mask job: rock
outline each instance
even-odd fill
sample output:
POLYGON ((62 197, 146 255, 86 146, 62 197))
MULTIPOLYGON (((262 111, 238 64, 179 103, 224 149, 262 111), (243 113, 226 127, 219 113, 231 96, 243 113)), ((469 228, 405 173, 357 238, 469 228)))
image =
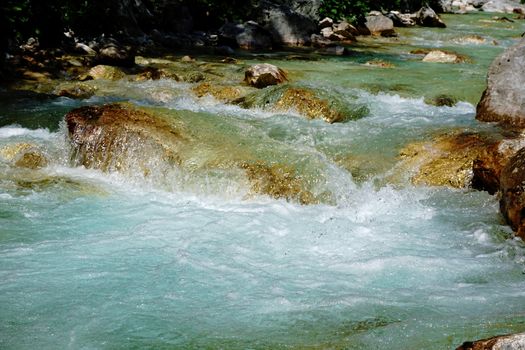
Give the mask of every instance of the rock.
POLYGON ((211 95, 216 99, 221 101, 228 102, 232 101, 241 97, 242 93, 240 89, 235 87, 227 86, 223 86, 213 85, 209 83, 202 83, 191 89, 198 97, 202 97, 206 95, 211 95))
POLYGON ((416 23, 419 25, 429 27, 437 27, 444 28, 447 26, 435 12, 434 10, 427 5, 424 5, 415 15, 416 23))
POLYGON ((435 7, 436 12, 441 13, 452 13, 453 11, 453 0, 440 0, 432 2, 434 7, 435 7))
POLYGON ((39 169, 47 166, 48 162, 47 158, 43 153, 37 146, 27 143, 18 143, 16 144, 8 145, 0 148, 0 157, 17 167, 32 169, 39 169))
POLYGON ((365 16, 364 31, 363 28, 359 31, 363 35, 367 35, 367 33, 376 36, 383 36, 387 37, 396 35, 393 22, 390 18, 382 15, 376 15, 372 16, 365 16))
POLYGON ((454 39, 454 42, 462 44, 475 44, 477 45, 486 43, 486 39, 483 37, 479 35, 469 35, 454 39))
POLYGON ((333 44, 331 40, 331 39, 325 37, 321 35, 316 34, 312 34, 311 39, 311 43, 313 47, 317 47, 317 48, 330 46, 331 45, 333 44))
POLYGON ((80 83, 76 82, 74 83, 68 83, 59 85, 56 90, 57 95, 71 98, 76 99, 85 99, 90 97, 94 95, 96 91, 96 88, 90 85, 84 83, 80 83))
POLYGON ((390 11, 386 16, 392 20, 394 24, 395 27, 411 27, 416 25, 416 21, 414 20, 410 14, 403 14, 397 11, 390 11))
POLYGON ((82 43, 76 43, 75 45, 75 49, 80 52, 84 53, 91 56, 95 56, 97 52, 87 45, 82 43))
POLYGON ((155 67, 146 67, 141 73, 137 74, 136 78, 134 79, 137 81, 154 80, 165 79, 173 79, 177 81, 182 80, 182 78, 177 75, 173 73, 171 73, 164 69, 160 69, 155 67))
POLYGON ((334 22, 331 18, 327 17, 325 17, 325 18, 320 21, 319 21, 318 25, 320 29, 327 28, 327 27, 331 28, 333 26, 334 22))
POLYGON ((487 12, 509 13, 513 12, 515 8, 524 8, 523 4, 519 2, 510 0, 490 0, 485 3, 481 8, 482 11, 487 12))
POLYGON ((334 33, 342 36, 350 40, 355 41, 355 36, 359 34, 358 30, 352 25, 345 21, 340 21, 342 22, 336 23, 333 27, 333 31, 334 33))
MULTIPOLYGON (((497 164, 489 161, 505 159, 505 154, 499 154, 499 141, 491 136, 465 132, 446 135, 442 135, 431 141, 413 143, 405 147, 400 153, 401 162, 400 169, 405 172, 411 173, 410 181, 417 185, 440 186, 448 186, 456 188, 464 188, 470 186, 475 175, 473 171, 473 163, 477 160, 484 162, 489 170, 495 172, 497 177, 502 168, 503 161, 497 164)), ((485 184, 478 173, 477 188, 481 189, 485 184)))
POLYGON ((286 85, 261 90, 246 96, 237 102, 243 107, 248 108, 261 108, 275 112, 294 112, 311 119, 320 119, 330 123, 343 122, 364 117, 368 113, 368 109, 360 105, 352 106, 348 101, 348 95, 346 100, 341 96, 324 94, 320 91, 317 91, 303 87, 293 87, 286 85))
POLYGON ((425 98, 424 101, 427 104, 437 106, 446 106, 451 107, 457 104, 458 100, 454 97, 449 95, 443 94, 439 95, 438 95, 431 98, 425 98))
POLYGON ((105 65, 127 67, 131 67, 135 65, 135 56, 134 52, 130 49, 119 44, 115 42, 109 42, 101 47, 95 57, 95 63, 101 65, 105 65))
POLYGON ((82 81, 91 79, 96 80, 103 79, 108 80, 117 80, 121 79, 125 77, 125 73, 119 69, 115 67, 106 65, 97 65, 89 70, 88 73, 78 78, 82 81))
POLYGON ((460 63, 464 62, 468 59, 461 55, 456 54, 456 53, 439 50, 432 50, 426 54, 422 61, 424 62, 441 63, 460 63))
POLYGON ((322 166, 317 155, 300 152, 279 142, 266 139, 265 147, 261 147, 260 137, 236 124, 221 118, 217 119, 188 111, 162 111, 152 108, 137 108, 127 104, 113 104, 102 106, 91 106, 74 109, 67 114, 66 121, 72 151, 71 158, 75 164, 108 172, 118 172, 132 176, 141 176, 149 179, 152 184, 180 189, 206 188, 211 176, 222 184, 215 190, 224 192, 224 184, 240 190, 242 197, 247 196, 242 187, 254 194, 262 194, 303 204, 330 203, 333 195, 321 188, 325 180, 318 170, 322 166))
POLYGON ((291 88, 286 89, 275 105, 275 109, 284 111, 293 109, 311 119, 321 119, 329 123, 340 122, 345 120, 345 116, 338 111, 330 108, 329 101, 318 98, 312 91, 299 88, 291 88))
POLYGON ((383 68, 393 68, 396 66, 390 62, 388 62, 383 60, 379 60, 375 59, 377 60, 371 60, 366 62, 365 65, 378 67, 383 68))
POLYGON ((333 27, 328 27, 321 29, 321 31, 320 32, 323 37, 328 38, 335 33, 334 32, 332 28, 333 27))
MULTIPOLYGON (((500 190, 501 194, 500 209, 505 219, 512 229, 517 232, 517 235, 525 239, 525 166, 525 148, 522 148, 509 160, 501 173, 500 182, 500 190)), ((524 337, 521 341, 525 341, 524 337)))
POLYGON ((183 56, 180 60, 182 61, 180 62, 191 63, 197 61, 193 58, 187 55, 183 56))
POLYGON ((230 46, 226 45, 219 45, 214 48, 214 53, 217 55, 229 56, 233 56, 235 53, 235 51, 230 46))
POLYGON ((316 201, 311 192, 305 191, 301 182, 293 169, 279 164, 267 165, 261 162, 247 163, 240 165, 246 171, 246 175, 250 181, 252 191, 256 193, 265 194, 277 199, 286 199, 293 198, 302 204, 314 204, 316 201))
POLYGON ((273 42, 279 45, 294 46, 302 46, 310 43, 310 36, 317 31, 317 22, 293 10, 291 7, 283 5, 276 5, 268 1, 262 1, 262 12, 259 21, 268 32, 271 33, 273 42))
POLYGON ((286 73, 282 70, 274 65, 268 64, 257 64, 248 68, 245 73, 245 77, 244 81, 249 85, 254 86, 258 88, 263 88, 271 85, 275 85, 280 84, 287 81, 286 73))
POLYGON ((470 342, 465 342, 455 350, 521 350, 525 349, 525 333, 517 333, 519 334, 502 335, 493 337, 481 340, 470 342))
POLYGON ((498 122, 512 125, 521 126, 525 126, 525 38, 522 38, 519 43, 509 48, 494 60, 490 66, 487 77, 487 87, 483 93, 480 101, 477 106, 476 119, 489 122, 498 122))
POLYGON ((227 46, 232 44, 243 49, 252 50, 252 49, 259 50, 272 49, 272 41, 271 34, 256 22, 252 21, 249 21, 242 24, 225 23, 219 30, 219 37, 227 46))

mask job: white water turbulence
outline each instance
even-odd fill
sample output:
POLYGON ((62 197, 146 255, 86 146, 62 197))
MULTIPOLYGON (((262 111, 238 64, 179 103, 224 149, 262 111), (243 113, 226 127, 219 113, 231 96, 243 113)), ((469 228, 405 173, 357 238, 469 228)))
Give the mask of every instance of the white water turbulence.
MULTIPOLYGON (((475 122, 473 101, 465 100, 452 107, 436 107, 425 103, 422 96, 407 90, 374 92, 359 83, 351 84, 352 74, 342 74, 348 70, 361 74, 370 68, 350 57, 324 59, 314 66, 312 62, 278 61, 285 69, 297 72, 298 85, 342 95, 347 108, 366 105, 367 116, 336 125, 306 118, 295 111, 277 111, 262 107, 246 108, 191 94, 190 84, 164 80, 145 82, 100 82, 98 95, 85 100, 51 98, 38 102, 0 102, 0 349, 453 349, 467 340, 525 329, 525 251, 523 241, 514 237, 498 213, 498 198, 470 189, 416 186, 407 181, 392 181, 400 150, 410 142, 430 139, 433 135, 458 130, 484 130, 491 127, 475 122), (154 107, 199 129, 204 145, 219 145, 236 140, 244 141, 229 149, 241 153, 244 147, 262 158, 278 156, 322 178, 316 185, 332 195, 329 200, 308 205, 251 192, 243 171, 209 173, 166 171, 159 165, 146 175, 129 172, 87 169, 74 162, 62 116, 74 107, 124 100, 135 106, 154 107), (22 150, 47 159, 33 168, 17 166, 22 150)), ((415 68, 420 62, 400 60, 399 69, 415 68)), ((394 70, 370 76, 381 82, 385 73, 400 78, 394 70)), ((142 161, 154 164, 158 158, 144 153, 142 161)), ((483 51, 490 44, 473 46, 473 55, 483 51)), ((430 47, 427 31, 417 37, 430 47)), ((214 151, 209 149, 190 149, 197 154, 214 151)), ((471 79, 479 85, 480 74, 471 79)))

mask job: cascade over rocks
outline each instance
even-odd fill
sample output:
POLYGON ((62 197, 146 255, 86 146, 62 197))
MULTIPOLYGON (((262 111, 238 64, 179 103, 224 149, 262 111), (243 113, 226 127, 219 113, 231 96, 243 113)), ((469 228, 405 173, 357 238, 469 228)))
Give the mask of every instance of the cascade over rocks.
POLYGON ((517 126, 525 126, 525 38, 522 38, 517 44, 509 48, 494 60, 490 66, 487 77, 487 87, 482 96, 480 101, 477 106, 477 111, 476 118, 481 121, 494 122, 517 126))
POLYGON ((117 172, 149 179, 154 183, 170 185, 173 177, 182 176, 183 181, 195 181, 198 177, 207 182, 210 176, 218 176, 217 180, 236 181, 235 187, 244 186, 253 194, 261 194, 305 204, 320 203, 330 203, 334 200, 330 192, 319 187, 326 180, 320 170, 323 166, 315 155, 309 155, 268 139, 266 147, 261 147, 259 138, 239 130, 238 126, 222 119, 216 119, 186 111, 162 112, 152 108, 139 108, 126 104, 112 104, 101 106, 90 106, 74 109, 65 116, 72 151, 71 158, 75 164, 108 172, 117 172))

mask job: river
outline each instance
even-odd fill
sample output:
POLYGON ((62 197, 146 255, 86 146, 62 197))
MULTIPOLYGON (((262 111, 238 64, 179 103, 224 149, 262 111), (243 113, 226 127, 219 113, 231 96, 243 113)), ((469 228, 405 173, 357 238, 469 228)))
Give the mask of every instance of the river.
MULTIPOLYGON (((491 60, 520 35, 523 24, 492 21, 492 14, 444 15, 448 29, 400 28, 398 38, 367 38, 350 47, 351 55, 337 57, 299 51, 241 55, 244 66, 267 61, 287 70, 292 84, 320 91, 348 107, 367 109, 366 117, 332 125, 320 120, 309 120, 292 111, 278 112, 260 105, 247 108, 222 103, 210 97, 197 98, 190 90, 195 85, 171 80, 98 82, 99 93, 89 99, 79 100, 0 91, 0 150, 26 142, 44 153, 49 163, 40 170, 18 168, 0 156, 0 349, 308 349, 452 349, 464 341, 525 329, 525 247, 501 221, 497 197, 473 190, 411 185, 407 174, 399 174, 399 151, 410 142, 432 139, 433 135, 454 130, 489 131, 496 127, 475 121, 475 106, 485 86, 486 73, 491 60), (164 170, 151 164, 155 176, 147 178, 133 170, 104 172, 79 166, 72 159, 63 116, 74 107, 126 100, 191 122, 187 124, 206 131, 207 144, 218 148, 232 140, 225 153, 250 151, 263 159, 285 154, 298 171, 317 175, 319 193, 330 192, 330 199, 310 206, 251 193, 246 181, 227 172, 190 172, 192 168, 164 170), (420 48, 443 48, 469 56, 472 61, 456 64, 426 63, 409 51, 420 48), (431 106, 423 99, 445 93, 460 100, 455 106, 431 106), (393 69, 364 64, 375 58, 392 63, 393 69), (484 40, 464 39, 477 34, 484 40)), ((222 65, 225 77, 243 77, 239 65, 222 65)), ((218 65, 213 57, 197 56, 197 61, 218 65)), ((206 149, 189 157, 197 164, 206 149)))

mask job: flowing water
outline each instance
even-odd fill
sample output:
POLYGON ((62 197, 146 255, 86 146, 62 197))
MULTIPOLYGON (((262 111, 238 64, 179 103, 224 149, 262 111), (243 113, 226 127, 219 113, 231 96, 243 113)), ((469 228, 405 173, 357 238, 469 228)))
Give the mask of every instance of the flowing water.
MULTIPOLYGON (((498 214, 498 199, 483 192, 411 185, 406 174, 393 181, 401 147, 448 130, 492 130, 474 120, 475 105, 484 87, 488 64, 524 30, 522 24, 492 22, 490 13, 464 16, 445 16, 448 29, 405 29, 397 39, 367 39, 352 47, 351 56, 335 57, 298 52, 311 60, 291 60, 288 52, 242 57, 245 65, 262 61, 274 63, 288 71, 294 84, 311 88, 337 98, 349 106, 366 106, 368 116, 337 125, 301 117, 295 111, 279 112, 260 106, 248 109, 221 103, 210 97, 196 98, 191 92, 192 84, 165 80, 142 82, 99 82, 99 94, 86 100, 77 100, 3 91, 0 103, 0 149, 5 150, 0 162, 0 349, 322 349, 451 349, 469 339, 525 330, 525 249, 522 241, 514 238, 498 214), (285 156, 298 170, 322 176, 318 186, 332 196, 324 204, 302 205, 251 193, 246 180, 228 173, 191 171, 187 168, 161 172, 162 164, 150 164, 155 181, 132 171, 103 172, 74 165, 62 120, 65 113, 76 106, 126 100, 138 106, 153 106, 166 115, 185 120, 195 129, 202 129, 208 147, 221 148, 228 154, 247 152, 260 159, 285 156), (438 47, 468 55, 473 61, 454 65, 425 63, 411 49, 438 47), (48 164, 38 171, 14 166, 8 150, 27 144, 45 155, 48 164), (461 100, 453 108, 427 105, 423 99, 445 93, 461 100), (378 58, 394 64, 394 68, 381 68, 364 64, 378 58), (481 43, 460 39, 473 33, 485 38, 481 43)), ((224 76, 242 77, 242 67, 223 65, 224 76)), ((188 155, 197 169, 203 148, 188 155)))

